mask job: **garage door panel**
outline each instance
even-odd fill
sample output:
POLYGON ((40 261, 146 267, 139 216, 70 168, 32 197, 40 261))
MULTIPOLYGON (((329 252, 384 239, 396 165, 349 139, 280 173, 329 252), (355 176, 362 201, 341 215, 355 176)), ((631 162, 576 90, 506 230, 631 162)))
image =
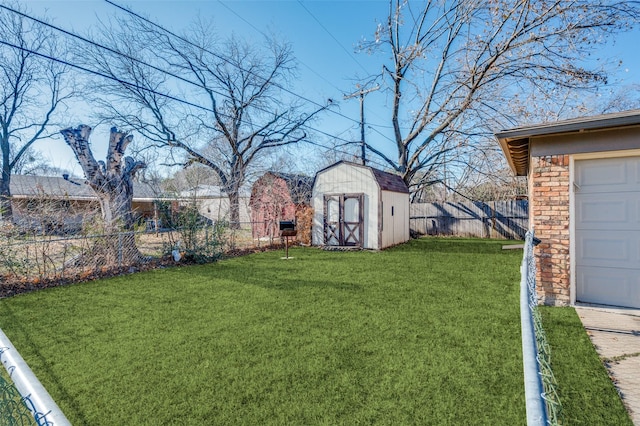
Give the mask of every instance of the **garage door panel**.
POLYGON ((640 232, 634 232, 635 237, 631 238, 630 232, 618 231, 591 231, 587 233, 578 233, 576 240, 576 266, 588 265, 592 266, 615 267, 637 269, 640 264, 640 252, 638 240, 640 237, 640 232))
POLYGON ((640 193, 603 193, 599 194, 580 194, 580 197, 576 196, 576 229, 613 230, 640 230, 640 193))
POLYGON ((626 157, 575 161, 575 231, 576 299, 583 302, 598 303, 640 308, 640 157, 626 157))
POLYGON ((584 267, 579 270, 577 278, 579 285, 578 292, 579 296, 578 300, 582 302, 595 303, 634 307, 640 308, 640 302, 637 298, 637 294, 640 288, 640 279, 635 271, 612 268, 598 268, 584 267))
POLYGON ((593 186, 597 187, 605 185, 618 185, 627 183, 628 167, 627 163, 622 163, 613 159, 599 159, 597 160, 587 160, 581 161, 581 166, 577 177, 581 187, 593 186))
POLYGON ((583 160, 578 162, 579 166, 576 171, 575 181, 578 186, 581 193, 596 193, 609 192, 613 190, 619 192, 634 192, 638 191, 638 184, 640 180, 640 160, 628 158, 623 161, 619 158, 612 158, 608 159, 583 160))

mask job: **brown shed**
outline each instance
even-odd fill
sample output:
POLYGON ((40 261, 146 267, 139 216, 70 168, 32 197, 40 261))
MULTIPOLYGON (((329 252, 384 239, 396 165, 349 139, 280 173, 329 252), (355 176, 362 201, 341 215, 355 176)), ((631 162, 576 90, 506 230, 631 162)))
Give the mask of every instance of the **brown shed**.
POLYGON ((541 242, 535 249, 538 264, 537 281, 539 298, 546 304, 563 305, 581 302, 640 308, 640 109, 618 113, 581 118, 512 129, 499 132, 496 136, 511 168, 518 175, 528 177, 530 223, 541 242))
POLYGON ((256 181, 252 188, 250 202, 252 229, 253 238, 280 238, 279 221, 296 221, 299 241, 306 244, 310 243, 311 222, 312 218, 310 203, 313 184, 313 178, 303 175, 272 172, 267 172, 256 181))

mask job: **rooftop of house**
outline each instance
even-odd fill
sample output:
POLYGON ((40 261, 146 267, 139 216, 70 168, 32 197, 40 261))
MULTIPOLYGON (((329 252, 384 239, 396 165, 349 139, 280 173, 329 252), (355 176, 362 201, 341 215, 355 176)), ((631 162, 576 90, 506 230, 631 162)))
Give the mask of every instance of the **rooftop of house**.
MULTIPOLYGON (((228 198, 228 194, 224 191, 222 187, 218 185, 208 185, 202 184, 193 188, 185 190, 179 192, 179 196, 182 198, 190 198, 194 197, 200 199, 207 199, 228 198)), ((242 199, 250 196, 249 192, 245 189, 241 187, 239 195, 242 199)))
MULTIPOLYGON (((43 176, 25 175, 12 175, 10 189, 13 198, 28 198, 48 196, 59 198, 66 198, 76 200, 87 200, 94 199, 96 196, 91 187, 86 183, 85 179, 66 175, 63 177, 43 176)), ((133 201, 150 201, 161 197, 161 193, 148 183, 134 182, 133 187, 133 201)))
POLYGON ((511 169, 519 176, 524 176, 528 173, 530 142, 533 138, 546 136, 565 135, 588 131, 596 131, 606 129, 614 129, 640 125, 640 109, 613 113, 538 124, 505 130, 495 133, 511 169))

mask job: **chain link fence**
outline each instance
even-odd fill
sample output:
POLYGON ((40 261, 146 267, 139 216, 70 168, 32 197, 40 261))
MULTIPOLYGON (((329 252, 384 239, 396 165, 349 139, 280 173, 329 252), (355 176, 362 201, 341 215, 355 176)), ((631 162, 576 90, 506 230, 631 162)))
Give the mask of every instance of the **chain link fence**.
POLYGON ((0 329, 0 360, 9 376, 9 380, 5 379, 4 373, 0 373, 0 424, 21 424, 36 424, 40 426, 71 426, 70 422, 31 370, 4 332, 0 329))
MULTIPOLYGON (((42 228, 29 232, 27 228, 5 227, 0 229, 0 298, 32 290, 66 283, 152 268, 171 264, 212 262, 226 254, 233 255, 244 252, 278 247, 281 243, 280 238, 273 237, 256 239, 252 235, 251 223, 245 222, 230 226, 224 221, 203 223, 199 220, 179 222, 180 227, 159 229, 154 227, 137 231, 97 234, 90 229, 60 232, 44 232, 42 228)), ((48 425, 66 424, 65 420, 53 422, 50 410, 43 411, 38 403, 46 393, 44 389, 34 393, 32 383, 37 383, 37 379, 16 382, 4 373, 0 373, 0 425, 48 425)), ((20 357, 0 329, 0 360, 9 373, 17 371, 17 367, 11 356, 20 357)), ((15 378, 23 378, 24 374, 19 372, 15 378)), ((20 368, 28 369, 26 364, 20 368)))
POLYGON ((24 399, 21 396, 18 391, 12 383, 0 374, 0 424, 10 426, 27 426, 38 425, 28 409, 24 399))
POLYGON ((179 263, 201 263, 214 261, 225 255, 231 256, 245 252, 280 246, 282 242, 280 237, 262 238, 253 238, 250 222, 239 223, 232 227, 225 221, 204 223, 187 223, 180 227, 156 229, 152 228, 135 231, 100 234, 93 232, 56 233, 30 232, 11 230, 0 230, 0 297, 7 296, 38 288, 122 273, 131 272, 179 263))
POLYGON ((557 391, 557 383, 551 367, 551 352, 542 321, 542 317, 538 305, 538 300, 536 290, 536 261, 534 253, 534 247, 537 241, 534 235, 534 231, 530 230, 526 233, 523 259, 521 269, 521 313, 525 392, 527 407, 527 425, 540 425, 547 424, 555 426, 561 424, 562 406, 557 391))

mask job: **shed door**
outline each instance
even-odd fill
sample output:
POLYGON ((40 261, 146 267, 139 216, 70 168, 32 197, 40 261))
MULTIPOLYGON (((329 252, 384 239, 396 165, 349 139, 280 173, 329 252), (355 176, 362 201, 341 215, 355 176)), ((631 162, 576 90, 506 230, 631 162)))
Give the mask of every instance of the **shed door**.
POLYGON ((640 308, 640 157, 626 157, 575 161, 575 190, 576 286, 576 300, 584 302, 640 308))
POLYGON ((339 195, 324 195, 325 229, 324 235, 326 245, 340 246, 363 246, 364 227, 363 194, 341 194, 339 195))

